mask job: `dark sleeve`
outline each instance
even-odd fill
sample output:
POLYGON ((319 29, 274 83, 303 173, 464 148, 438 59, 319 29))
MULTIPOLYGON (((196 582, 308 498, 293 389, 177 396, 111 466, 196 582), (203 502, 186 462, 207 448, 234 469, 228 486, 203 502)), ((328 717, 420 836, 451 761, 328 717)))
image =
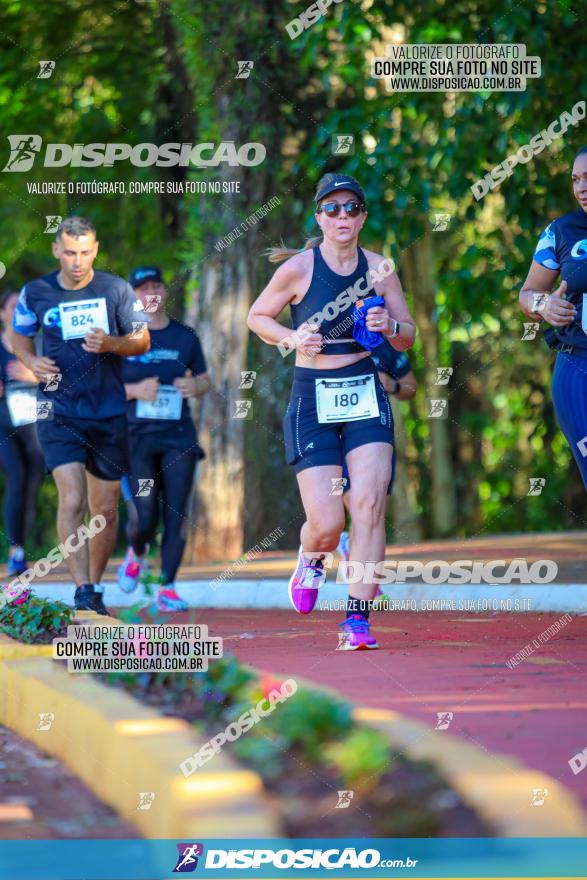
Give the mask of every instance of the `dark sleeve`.
POLYGON ((194 376, 207 372, 207 367, 206 363, 199 338, 193 330, 192 343, 192 347, 189 366, 194 376))
POLYGON ((137 297, 132 287, 122 279, 119 279, 119 284, 118 293, 116 301, 116 320, 120 335, 125 335, 129 334, 140 327, 147 324, 147 318, 140 301, 137 297))
POLYGON ((371 357, 378 371, 385 373, 397 380, 407 375, 411 370, 411 366, 405 353, 397 351, 393 348, 389 342, 385 341, 371 352, 371 357))

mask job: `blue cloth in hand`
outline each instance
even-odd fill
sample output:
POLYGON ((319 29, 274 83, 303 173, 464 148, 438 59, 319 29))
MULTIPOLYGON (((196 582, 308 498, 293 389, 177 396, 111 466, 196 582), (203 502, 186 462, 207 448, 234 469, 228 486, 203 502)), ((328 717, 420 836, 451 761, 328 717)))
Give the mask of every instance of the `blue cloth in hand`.
POLYGON ((385 301, 383 297, 375 295, 363 299, 355 308, 353 312, 353 320, 354 324, 352 334, 354 339, 367 350, 372 351, 385 341, 381 332, 374 332, 367 329, 366 322, 367 313, 370 308, 377 307, 385 307, 385 301))

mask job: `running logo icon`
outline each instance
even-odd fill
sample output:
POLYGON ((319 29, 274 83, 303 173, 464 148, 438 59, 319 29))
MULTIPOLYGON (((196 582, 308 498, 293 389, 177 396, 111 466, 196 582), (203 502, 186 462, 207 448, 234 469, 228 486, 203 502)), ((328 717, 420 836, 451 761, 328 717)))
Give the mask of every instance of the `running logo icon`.
POLYGON ((548 789, 542 789, 538 788, 532 790, 532 795, 531 806, 536 807, 543 806, 548 795, 548 789))
POLYGON ((256 371, 241 371, 241 381, 238 389, 249 389, 252 387, 257 375, 256 371))
POLYGON ((44 378, 45 380, 45 385, 43 389, 45 391, 50 391, 57 390, 62 379, 62 373, 59 373, 53 374, 45 374, 44 378))
POLYGON ((341 809, 349 807, 352 799, 354 795, 354 791, 351 790, 347 791, 337 791, 338 800, 336 806, 336 807, 341 809))
POLYGON ((332 154, 337 155, 354 155, 354 135, 336 134, 332 136, 332 154))
POLYGON ((32 168, 36 155, 40 151, 42 144, 42 138, 38 135, 31 134, 29 135, 8 135, 8 139, 11 153, 3 171, 24 172, 32 168))
POLYGON ((148 810, 150 809, 155 798, 155 792, 139 792, 139 802, 136 810, 148 810))
POLYGON ((55 68, 55 61, 49 60, 39 61, 40 70, 36 78, 42 79, 46 79, 50 78, 55 68))
POLYGON ((538 496, 541 494, 546 482, 546 478, 529 478, 530 486, 526 496, 538 496))
POLYGON ((181 843, 177 845, 179 854, 175 868, 173 870, 174 873, 186 873, 195 871, 198 863, 198 858, 202 856, 204 848, 201 843, 181 843))
POLYGON ((435 729, 438 730, 444 730, 448 729, 452 720, 454 716, 454 712, 438 712, 437 715, 437 723, 435 729))
POLYGON ((246 400, 235 400, 235 411, 232 418, 239 419, 245 419, 249 418, 252 413, 252 401, 244 399, 246 400))
POLYGON ((435 418, 439 419, 442 418, 446 419, 448 415, 447 400, 443 399, 429 399, 429 407, 428 418, 435 418))
POLYGON ((432 231, 434 232, 447 230, 452 216, 450 213, 436 213, 432 231))
POLYGON ((39 724, 38 731, 46 731, 50 729, 55 718, 55 713, 39 713, 39 724))
POLYGON ((521 338, 523 341, 530 340, 535 340, 539 327, 539 323, 523 323, 524 330, 521 338))
POLYGON ((347 483, 347 477, 337 477, 335 478, 331 478, 332 487, 329 494, 332 496, 339 496, 343 494, 347 483))
POLYGON ((437 376, 436 385, 447 385, 453 373, 453 367, 437 367, 437 376))
POLYGON ((154 479, 150 478, 145 478, 143 479, 139 478, 137 491, 135 497, 145 497, 149 496, 154 485, 154 479))
POLYGON ((52 418, 53 408, 53 401, 37 401, 36 410, 36 414, 37 420, 49 420, 52 418))
POLYGON ((238 66, 238 70, 235 79, 245 79, 249 78, 251 72, 254 66, 254 62, 249 60, 242 60, 237 62, 238 66))
POLYGON ((56 232, 62 220, 62 216, 58 215, 46 215, 46 225, 43 233, 52 233, 56 232))

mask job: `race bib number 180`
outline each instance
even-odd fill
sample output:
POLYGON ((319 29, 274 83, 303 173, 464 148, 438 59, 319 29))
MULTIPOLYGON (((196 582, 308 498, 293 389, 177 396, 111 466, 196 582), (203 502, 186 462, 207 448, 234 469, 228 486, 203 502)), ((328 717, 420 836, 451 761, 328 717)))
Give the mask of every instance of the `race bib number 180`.
POLYGON ((380 416, 375 386, 374 376, 371 374, 366 376, 332 379, 316 379, 316 397, 318 423, 344 422, 367 419, 380 416))
POLYGON ((95 328, 104 330, 106 334, 110 333, 106 303, 104 298, 59 303, 59 308, 63 340, 83 338, 90 329, 95 328))

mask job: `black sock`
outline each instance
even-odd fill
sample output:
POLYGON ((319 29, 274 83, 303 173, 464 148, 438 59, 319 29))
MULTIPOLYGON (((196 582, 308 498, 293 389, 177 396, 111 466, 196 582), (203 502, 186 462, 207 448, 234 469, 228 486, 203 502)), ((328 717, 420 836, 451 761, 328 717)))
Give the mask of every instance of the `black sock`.
POLYGON ((347 618, 353 614, 360 614, 368 620, 372 604, 371 600, 360 599, 353 597, 349 594, 347 602, 347 618))
POLYGON ((95 592, 95 585, 91 583, 84 583, 86 584, 82 584, 77 588, 80 589, 91 588, 91 592, 95 592))

